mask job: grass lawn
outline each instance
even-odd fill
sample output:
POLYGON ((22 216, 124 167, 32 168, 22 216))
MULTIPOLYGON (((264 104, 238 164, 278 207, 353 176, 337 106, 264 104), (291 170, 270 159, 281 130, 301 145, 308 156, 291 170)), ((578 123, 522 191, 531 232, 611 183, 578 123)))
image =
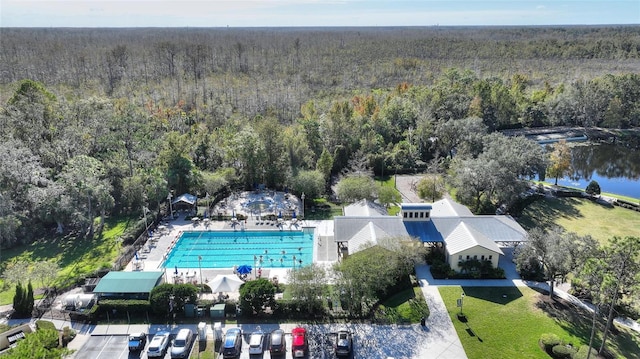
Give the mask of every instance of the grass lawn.
POLYGON ((546 198, 533 203, 524 210, 518 221, 525 229, 529 230, 537 226, 548 228, 553 224, 559 225, 569 232, 574 232, 580 235, 590 235, 601 243, 605 243, 613 236, 625 237, 630 236, 640 237, 640 213, 631 210, 618 207, 606 207, 595 203, 587 199, 573 198, 546 198))
MULTIPOLYGON (((590 318, 586 312, 564 304, 547 300, 545 295, 527 287, 464 287, 465 296, 462 310, 468 320, 465 324, 457 318, 460 308, 456 307, 456 301, 461 295, 463 288, 456 286, 439 288, 440 292, 468 358, 535 358, 546 359, 551 358, 538 347, 538 340, 543 333, 554 333, 567 343, 571 343, 576 347, 588 343, 590 328, 590 318)), ((612 335, 608 347, 617 358, 640 359, 640 334, 623 329, 616 335, 612 335)))
POLYGON ((383 302, 379 308, 380 312, 384 312, 387 321, 391 323, 418 323, 423 316, 428 316, 428 309, 422 291, 420 287, 414 287, 402 291, 394 295, 383 302))
MULTIPOLYGON (((31 262, 49 260, 54 260, 60 265, 60 271, 53 285, 61 285, 80 276, 89 274, 101 268, 110 268, 120 252, 121 246, 117 239, 123 234, 129 223, 127 219, 120 218, 107 220, 102 235, 91 240, 84 240, 69 236, 49 238, 26 245, 3 251, 3 261, 10 263, 17 260, 31 262)), ((4 281, 0 281, 0 288, 4 288, 0 293, 0 305, 12 304, 15 286, 5 287, 4 281)), ((35 281, 33 281, 34 289, 42 284, 35 281)))

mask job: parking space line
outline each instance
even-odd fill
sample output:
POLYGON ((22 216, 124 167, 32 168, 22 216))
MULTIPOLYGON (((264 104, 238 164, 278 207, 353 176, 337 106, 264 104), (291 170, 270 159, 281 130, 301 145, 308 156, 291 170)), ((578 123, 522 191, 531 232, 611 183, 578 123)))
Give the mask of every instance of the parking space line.
POLYGON ((113 336, 109 336, 108 340, 107 341, 102 347, 102 348, 98 354, 98 357, 97 355, 96 359, 100 358, 100 357, 105 349, 107 348, 107 346, 109 343, 113 338, 113 336))

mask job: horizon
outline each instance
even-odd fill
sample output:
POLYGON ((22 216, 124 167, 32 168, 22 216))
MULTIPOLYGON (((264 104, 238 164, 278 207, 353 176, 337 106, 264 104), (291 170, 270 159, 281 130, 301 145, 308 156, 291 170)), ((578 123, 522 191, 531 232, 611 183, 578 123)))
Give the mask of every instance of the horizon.
POLYGON ((640 0, 537 0, 522 0, 518 1, 500 0, 487 1, 473 0, 403 0, 399 1, 379 0, 201 0, 178 1, 157 0, 0 0, 0 27, 5 28, 302 28, 349 27, 353 28, 374 27, 462 27, 507 26, 511 27, 534 26, 631 26, 640 24, 640 0))

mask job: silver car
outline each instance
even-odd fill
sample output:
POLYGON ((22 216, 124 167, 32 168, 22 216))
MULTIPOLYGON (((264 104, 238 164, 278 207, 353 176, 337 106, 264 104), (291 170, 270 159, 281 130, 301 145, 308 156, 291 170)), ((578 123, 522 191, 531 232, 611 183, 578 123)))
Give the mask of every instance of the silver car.
POLYGON ((179 359, 187 358, 189 356, 189 352, 193 338, 193 332, 189 329, 181 329, 176 336, 173 342, 171 350, 171 358, 174 359, 180 358, 179 359))

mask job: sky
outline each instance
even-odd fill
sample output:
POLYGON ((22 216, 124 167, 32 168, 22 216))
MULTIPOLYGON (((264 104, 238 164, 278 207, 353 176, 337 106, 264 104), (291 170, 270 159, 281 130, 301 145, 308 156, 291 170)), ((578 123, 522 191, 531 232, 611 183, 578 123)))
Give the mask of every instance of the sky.
POLYGON ((640 24, 640 0, 490 0, 486 1, 474 0, 175 0, 171 1, 153 0, 0 0, 0 27, 268 27, 341 26, 411 26, 556 25, 640 24))

